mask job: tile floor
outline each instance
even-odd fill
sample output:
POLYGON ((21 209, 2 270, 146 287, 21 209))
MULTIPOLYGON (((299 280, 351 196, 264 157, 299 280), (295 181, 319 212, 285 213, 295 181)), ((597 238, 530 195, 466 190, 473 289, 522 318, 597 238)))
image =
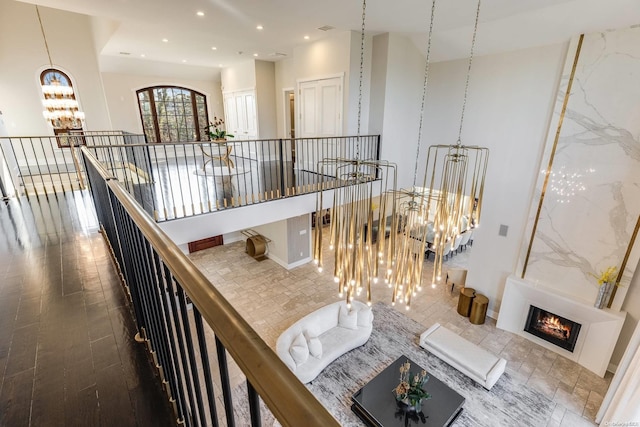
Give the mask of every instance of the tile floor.
MULTIPOLYGON (((459 288, 450 293, 450 286, 440 285, 434 288, 427 285, 414 301, 411 310, 407 311, 399 305, 395 307, 427 328, 437 321, 471 341, 508 360, 507 370, 511 375, 543 393, 555 402, 556 406, 547 426, 591 426, 612 377, 610 373, 601 378, 571 361, 523 338, 495 327, 495 320, 488 318, 484 325, 471 325, 468 319, 457 314, 456 310, 459 288)), ((271 260, 257 261, 245 254, 244 242, 236 242, 191 254, 190 258, 220 290, 273 349, 280 333, 296 320, 322 306, 337 300, 337 288, 330 273, 332 266, 326 265, 322 274, 311 263, 288 271, 271 260)), ((384 284, 379 284, 372 290, 374 303, 380 301, 390 304, 391 291, 384 284)), ((472 248, 447 260, 444 268, 465 267, 472 248)), ((424 284, 431 276, 433 261, 426 261, 424 272, 424 284)))

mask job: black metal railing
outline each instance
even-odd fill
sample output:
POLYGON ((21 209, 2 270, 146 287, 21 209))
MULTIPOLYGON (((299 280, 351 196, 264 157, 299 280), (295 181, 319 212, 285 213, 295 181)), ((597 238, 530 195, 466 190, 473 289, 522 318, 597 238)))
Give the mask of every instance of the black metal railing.
POLYGON ((318 162, 328 158, 355 158, 357 148, 361 159, 379 159, 379 136, 362 136, 358 148, 355 136, 347 137, 256 140, 241 141, 144 144, 130 144, 91 146, 87 143, 87 148, 116 176, 143 207, 158 221, 179 218, 229 208, 243 206, 318 191, 320 182, 330 183, 332 178, 337 181, 334 169, 325 166, 322 172, 318 162))
POLYGON ((145 143, 144 136, 121 131, 85 131, 53 136, 34 136, 0 137, 0 169, 3 185, 11 194, 15 193, 19 195, 36 196, 62 192, 79 190, 84 188, 85 175, 77 150, 81 145, 104 146, 123 144, 145 143))
POLYGON ((156 221, 168 220, 319 191, 319 182, 324 182, 325 188, 340 181, 331 165, 320 168, 320 161, 329 158, 356 158, 356 151, 360 159, 379 159, 380 147, 380 136, 362 136, 358 145, 356 136, 325 138, 309 138, 211 142, 165 143, 146 143, 144 136, 120 131, 97 132, 86 131, 80 134, 50 136, 0 138, 2 170, 6 170, 18 194, 35 195, 77 190, 84 187, 85 173, 78 154, 78 147, 86 146, 113 176, 117 178, 156 221))
POLYGON ((209 281, 160 229, 111 172, 104 168, 87 148, 82 148, 82 154, 101 227, 131 298, 135 319, 141 335, 153 357, 168 397, 174 408, 177 424, 190 426, 221 425, 261 425, 260 397, 281 425, 338 426, 337 422, 209 281), (246 392, 233 391, 229 372, 236 364, 246 378, 246 392), (249 412, 241 419, 237 410, 245 401, 249 412), (217 362, 218 371, 212 370, 213 362, 217 362), (227 360, 227 353, 231 356, 233 363, 227 360), (216 398, 222 393, 222 403, 216 398))

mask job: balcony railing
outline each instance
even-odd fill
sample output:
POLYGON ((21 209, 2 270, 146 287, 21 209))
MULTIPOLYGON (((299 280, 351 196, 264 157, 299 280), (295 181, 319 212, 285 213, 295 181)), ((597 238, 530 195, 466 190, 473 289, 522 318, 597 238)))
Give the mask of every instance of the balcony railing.
POLYGON ((199 426, 214 425, 261 425, 260 397, 280 423, 285 426, 338 426, 337 422, 209 281, 170 240, 111 172, 106 169, 92 154, 90 149, 82 148, 82 153, 99 220, 133 305, 136 323, 153 357, 168 397, 174 408, 178 425, 199 426), (247 394, 232 393, 229 371, 235 367, 227 360, 227 352, 246 378, 247 394), (240 399, 248 402, 249 412, 248 419, 239 419, 235 409, 241 404, 240 399), (211 368, 216 360, 218 367, 217 371, 211 368))
MULTIPOLYGON (((81 135, 72 135, 49 137, 22 137, 0 138, 3 166, 0 171, 6 171, 19 194, 36 195, 79 189, 83 187, 84 169, 78 160, 77 147, 86 146, 114 177, 118 179, 152 217, 157 221, 173 219, 273 200, 316 191, 322 178, 325 186, 338 181, 331 168, 324 167, 321 178, 319 163, 324 158, 356 158, 357 137, 309 138, 214 142, 203 142, 147 144, 143 135, 114 131, 110 132, 85 132, 81 135), (58 138, 66 138, 63 148, 59 147, 58 138)), ((361 136, 359 147, 360 159, 379 159, 380 136, 361 136)))
MULTIPOLYGON (((147 144, 131 143, 114 145, 86 146, 102 164, 120 180, 141 205, 158 221, 173 219, 247 205, 318 191, 321 176, 318 162, 325 158, 355 158, 356 137, 253 140, 243 141, 147 144)), ((360 156, 364 159, 379 159, 379 136, 362 136, 360 143, 360 156)), ((325 185, 333 179, 337 180, 332 169, 323 169, 325 185)))

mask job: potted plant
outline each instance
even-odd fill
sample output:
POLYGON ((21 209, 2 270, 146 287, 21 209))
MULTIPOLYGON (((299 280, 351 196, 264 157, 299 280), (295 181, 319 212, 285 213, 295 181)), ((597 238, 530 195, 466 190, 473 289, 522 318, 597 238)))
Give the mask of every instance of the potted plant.
POLYGON ((410 372, 410 364, 407 360, 400 368, 400 382, 393 390, 397 401, 402 404, 406 405, 405 410, 412 412, 421 412, 421 410, 423 400, 430 399, 431 395, 423 389, 424 386, 429 379, 429 377, 424 369, 418 374, 414 374, 410 372))
POLYGON ((607 306, 610 301, 614 286, 619 286, 617 279, 617 266, 611 266, 601 272, 599 276, 592 273, 588 273, 592 276, 596 278, 599 288, 598 294, 594 306, 601 309, 607 306))
POLYGON ((212 141, 217 142, 223 142, 227 140, 227 138, 233 138, 234 135, 227 133, 224 129, 224 121, 222 118, 218 118, 214 116, 214 121, 209 123, 205 128, 206 132, 212 141))

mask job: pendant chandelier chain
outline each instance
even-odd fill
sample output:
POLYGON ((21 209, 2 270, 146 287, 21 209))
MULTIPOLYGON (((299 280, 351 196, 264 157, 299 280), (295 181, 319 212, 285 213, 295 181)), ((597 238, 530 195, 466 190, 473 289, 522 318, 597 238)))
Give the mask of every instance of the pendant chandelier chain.
POLYGON ((39 23, 41 31, 43 37, 46 50, 50 66, 53 68, 53 65, 45 33, 38 6, 36 4, 36 10, 39 23))
POLYGON ((474 51, 478 26, 480 9, 481 4, 481 0, 478 0, 478 4, 476 13, 475 22, 471 47, 465 86, 463 102, 457 144, 459 147, 461 144, 461 137, 468 94, 469 83, 473 59, 474 55, 474 51))
POLYGON ((361 39, 360 54, 359 81, 358 103, 357 124, 357 130, 355 161, 360 160, 360 148, 361 126, 362 97, 363 72, 364 68, 364 60, 365 38, 366 7, 366 0, 363 0, 362 5, 361 39))
POLYGON ((417 176, 422 140, 422 135, 424 116, 426 96, 427 94, 429 70, 431 49, 436 0, 433 0, 432 3, 430 21, 426 54, 426 62, 424 74, 423 87, 419 120, 418 135, 416 154, 416 160, 414 168, 413 183, 414 188, 416 185, 417 176))

